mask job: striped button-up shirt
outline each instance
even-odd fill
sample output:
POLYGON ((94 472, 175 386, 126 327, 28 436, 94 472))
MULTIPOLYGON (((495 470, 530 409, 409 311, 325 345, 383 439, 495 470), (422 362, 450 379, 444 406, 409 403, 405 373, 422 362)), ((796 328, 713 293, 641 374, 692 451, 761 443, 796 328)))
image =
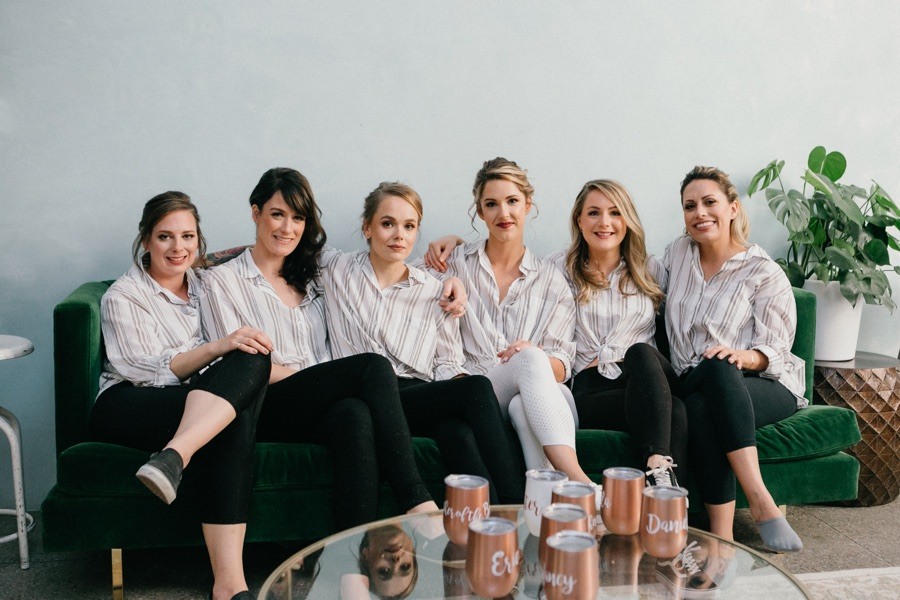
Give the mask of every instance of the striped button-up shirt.
POLYGON ((697 245, 689 236, 680 236, 668 246, 662 263, 668 270, 666 318, 672 365, 679 373, 699 363, 704 352, 717 344, 741 350, 754 349, 766 355, 770 364, 760 376, 779 381, 798 398, 798 406, 805 406, 805 362, 790 352, 796 329, 796 305, 789 282, 781 269, 762 248, 754 244, 725 262, 720 271, 705 282, 697 245))
MULTIPOLYGON (((627 289, 631 293, 623 294, 618 286, 626 264, 623 259, 618 266, 609 276, 609 288, 595 292, 586 304, 575 304, 576 316, 575 333, 576 353, 573 365, 573 373, 577 374, 596 359, 599 373, 609 379, 617 378, 623 373, 618 363, 623 360, 626 350, 635 343, 646 343, 656 347, 654 338, 656 327, 653 303, 649 297, 639 292, 632 281, 627 289)), ((544 258, 560 268, 573 293, 578 294, 566 266, 566 251, 558 251, 544 258)), ((648 271, 656 279, 665 278, 664 270, 660 262, 652 256, 648 258, 648 271)))
POLYGON ((443 311, 438 303, 443 289, 441 282, 417 267, 409 266, 408 279, 383 289, 379 285, 367 252, 347 253, 328 251, 322 254, 320 279, 325 291, 327 319, 334 357, 343 357, 366 352, 373 352, 388 357, 398 377, 420 379, 425 381, 446 380, 460 374, 466 374, 458 321, 443 311))
POLYGON ((211 340, 223 337, 245 325, 264 331, 271 339, 274 347, 271 355, 272 363, 298 370, 331 360, 326 324, 324 300, 321 288, 314 284, 308 285, 303 299, 298 306, 292 308, 285 305, 257 267, 248 248, 237 258, 203 272, 201 278, 205 293, 201 301, 202 326, 211 340))
POLYGON ((201 332, 199 305, 200 287, 196 275, 190 269, 187 274, 189 300, 184 300, 161 286, 141 268, 133 265, 127 273, 115 281, 101 298, 101 328, 105 344, 106 357, 99 387, 99 393, 120 382, 128 381, 138 387, 161 387, 178 385, 182 383, 169 367, 174 356, 201 346, 205 341, 201 332))
POLYGON ((447 262, 448 268, 445 276, 456 276, 462 280, 468 295, 468 310, 461 323, 463 345, 466 356, 465 368, 472 373, 485 374, 499 362, 498 353, 517 340, 523 339, 543 348, 548 355, 561 361, 565 368, 565 378, 571 377, 571 366, 575 351, 574 335, 575 315, 574 297, 562 274, 550 263, 537 258, 527 247, 520 266, 521 277, 514 280, 503 300, 499 302, 499 289, 485 249, 486 241, 482 240, 456 248, 447 262))

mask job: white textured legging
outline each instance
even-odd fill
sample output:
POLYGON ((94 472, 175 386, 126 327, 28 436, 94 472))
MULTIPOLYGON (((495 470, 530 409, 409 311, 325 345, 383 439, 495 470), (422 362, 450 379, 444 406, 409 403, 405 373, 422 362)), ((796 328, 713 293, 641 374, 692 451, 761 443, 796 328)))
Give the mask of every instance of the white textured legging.
POLYGON ((556 381, 548 356, 543 350, 531 345, 513 356, 508 362, 496 365, 486 375, 491 381, 504 417, 511 421, 521 443, 527 469, 553 468, 543 450, 543 446, 564 445, 575 449, 575 431, 577 427, 577 413, 572 395, 568 387, 556 381))

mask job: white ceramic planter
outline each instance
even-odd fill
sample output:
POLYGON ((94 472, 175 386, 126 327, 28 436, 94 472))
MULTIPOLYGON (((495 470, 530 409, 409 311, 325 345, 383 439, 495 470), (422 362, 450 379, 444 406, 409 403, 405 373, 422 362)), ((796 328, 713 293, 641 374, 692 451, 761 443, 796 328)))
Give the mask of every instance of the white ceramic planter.
POLYGON ((858 299, 854 308, 841 294, 838 282, 823 283, 817 280, 807 280, 804 285, 804 289, 814 293, 817 299, 816 312, 816 326, 815 357, 816 361, 843 361, 852 360, 855 356, 864 302, 862 298, 858 299))

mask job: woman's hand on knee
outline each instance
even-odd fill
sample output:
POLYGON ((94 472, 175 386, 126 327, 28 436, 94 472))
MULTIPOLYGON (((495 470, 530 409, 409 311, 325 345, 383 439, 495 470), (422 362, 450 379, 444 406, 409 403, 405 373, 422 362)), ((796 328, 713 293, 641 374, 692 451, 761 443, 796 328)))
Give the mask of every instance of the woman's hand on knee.
POLYGON ((246 325, 226 336, 214 342, 219 345, 218 349, 222 350, 220 357, 234 350, 239 350, 247 353, 254 354, 260 353, 265 354, 269 354, 274 347, 269 337, 262 331, 247 326, 246 325))
POLYGON ((525 348, 532 346, 531 342, 527 340, 518 340, 511 344, 506 348, 497 354, 502 363, 508 362, 513 356, 525 348))
POLYGON ((726 360, 731 364, 735 365, 738 370, 749 368, 757 362, 754 350, 740 350, 721 345, 716 345, 704 352, 703 356, 708 359, 716 358, 722 360, 726 360))

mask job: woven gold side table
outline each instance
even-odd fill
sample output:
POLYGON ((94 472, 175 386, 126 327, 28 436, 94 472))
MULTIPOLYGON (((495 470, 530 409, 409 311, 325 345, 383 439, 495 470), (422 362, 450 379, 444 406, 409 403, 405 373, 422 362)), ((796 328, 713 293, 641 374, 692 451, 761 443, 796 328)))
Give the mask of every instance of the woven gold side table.
POLYGON ((814 373, 814 402, 852 409, 856 414, 863 440, 847 451, 861 462, 858 499, 847 504, 862 506, 871 506, 889 503, 900 495, 900 372, 900 359, 864 352, 858 352, 853 360, 841 362, 816 361, 814 373))

